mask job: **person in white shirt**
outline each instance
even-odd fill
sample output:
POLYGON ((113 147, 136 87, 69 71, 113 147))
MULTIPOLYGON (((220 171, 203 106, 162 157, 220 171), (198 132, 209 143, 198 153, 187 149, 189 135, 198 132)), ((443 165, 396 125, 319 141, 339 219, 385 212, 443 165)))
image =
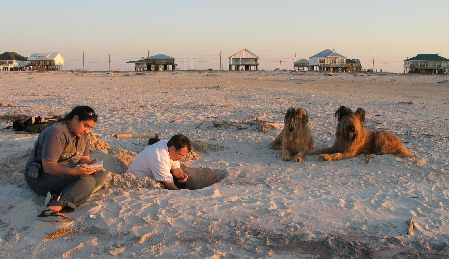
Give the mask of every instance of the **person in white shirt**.
POLYGON ((191 144, 189 139, 185 136, 181 134, 172 136, 169 141, 161 140, 152 145, 148 146, 138 154, 129 167, 127 171, 133 173, 137 178, 141 179, 147 177, 155 181, 160 182, 168 189, 173 190, 178 190, 188 181, 188 175, 180 167, 180 160, 191 151, 191 144))

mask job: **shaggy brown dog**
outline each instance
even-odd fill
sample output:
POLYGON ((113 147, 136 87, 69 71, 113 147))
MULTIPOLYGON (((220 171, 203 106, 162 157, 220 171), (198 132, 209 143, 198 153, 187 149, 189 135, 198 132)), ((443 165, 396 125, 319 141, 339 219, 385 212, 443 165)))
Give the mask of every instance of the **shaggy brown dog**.
POLYGON ((365 110, 359 107, 354 114, 350 108, 342 106, 335 112, 335 117, 338 117, 338 124, 336 130, 336 140, 333 146, 309 152, 308 155, 317 155, 321 153, 320 160, 327 161, 334 161, 346 159, 363 154, 392 154, 401 157, 410 157, 414 156, 409 150, 405 148, 398 137, 394 134, 381 131, 370 131, 365 129, 363 124, 365 120, 365 110))
POLYGON ((296 108, 291 108, 287 110, 284 119, 284 127, 281 133, 271 142, 270 147, 273 149, 282 149, 282 160, 287 161, 292 159, 297 162, 304 162, 306 155, 308 150, 312 149, 313 145, 313 140, 310 129, 308 125, 308 115, 305 109, 301 108, 295 109, 296 108))

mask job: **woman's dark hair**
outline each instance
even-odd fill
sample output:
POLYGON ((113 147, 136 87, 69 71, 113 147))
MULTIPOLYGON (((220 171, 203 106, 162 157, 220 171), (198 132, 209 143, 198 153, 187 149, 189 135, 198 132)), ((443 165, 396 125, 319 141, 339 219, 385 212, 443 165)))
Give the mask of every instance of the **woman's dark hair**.
POLYGON ((88 106, 75 106, 77 107, 73 108, 71 112, 66 115, 65 116, 65 117, 61 120, 66 121, 73 119, 76 114, 78 116, 80 121, 87 120, 93 120, 95 123, 97 120, 98 116, 92 108, 88 106))
POLYGON ((190 141, 186 136, 181 134, 177 134, 177 135, 172 136, 170 140, 168 141, 167 145, 168 147, 173 146, 174 146, 176 150, 178 150, 184 147, 187 147, 189 152, 191 151, 191 145, 190 141))

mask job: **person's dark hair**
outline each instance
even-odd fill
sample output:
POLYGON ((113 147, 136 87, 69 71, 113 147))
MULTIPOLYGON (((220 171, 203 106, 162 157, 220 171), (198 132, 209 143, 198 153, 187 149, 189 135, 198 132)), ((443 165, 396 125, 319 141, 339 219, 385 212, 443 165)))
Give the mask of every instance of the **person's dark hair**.
POLYGON ((176 150, 178 150, 182 148, 187 147, 189 152, 191 151, 191 145, 190 141, 186 136, 181 134, 178 134, 171 137, 167 144, 168 147, 173 146, 174 146, 176 150))
POLYGON ((66 115, 65 116, 65 117, 61 120, 66 121, 73 119, 76 114, 78 116, 80 121, 85 120, 93 120, 95 123, 97 120, 98 116, 92 108, 88 106, 76 106, 76 107, 72 109, 72 111, 66 115))

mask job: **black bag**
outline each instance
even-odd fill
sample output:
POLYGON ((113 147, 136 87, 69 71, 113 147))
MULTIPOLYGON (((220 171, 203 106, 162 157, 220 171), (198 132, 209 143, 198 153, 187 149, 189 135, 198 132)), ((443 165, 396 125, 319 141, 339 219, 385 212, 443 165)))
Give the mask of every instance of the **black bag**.
MULTIPOLYGON (((43 161, 35 160, 26 168, 26 173, 28 176, 28 177, 36 179, 41 177, 44 171, 43 169, 42 162, 43 161)), ((37 152, 37 148, 38 140, 37 140, 34 147, 34 157, 36 160, 37 152)))
POLYGON ((33 179, 39 178, 42 176, 43 172, 42 162, 40 161, 33 161, 29 166, 27 170, 27 175, 31 178, 35 178, 33 179))
POLYGON ((28 127, 33 124, 33 122, 32 117, 28 116, 14 121, 13 122, 13 130, 16 131, 23 131, 28 127))

